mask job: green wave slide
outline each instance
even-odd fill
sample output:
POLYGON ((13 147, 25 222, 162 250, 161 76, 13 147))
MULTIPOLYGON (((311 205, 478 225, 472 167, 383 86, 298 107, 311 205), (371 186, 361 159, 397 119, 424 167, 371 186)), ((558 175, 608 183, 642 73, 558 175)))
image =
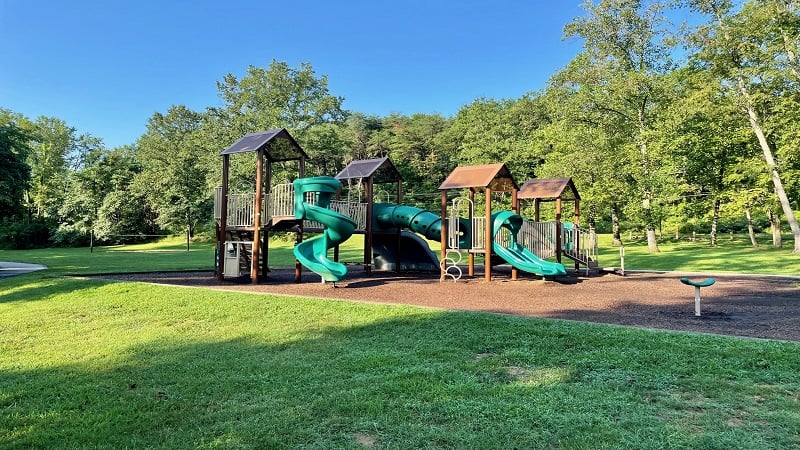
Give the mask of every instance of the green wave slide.
POLYGON ((340 182, 334 178, 325 176, 297 179, 293 181, 295 196, 294 200, 295 210, 295 219, 315 221, 323 225, 324 229, 321 235, 302 242, 295 246, 293 250, 294 255, 298 261, 310 270, 321 276, 324 281, 336 282, 342 279, 347 273, 346 265, 327 259, 327 250, 349 239, 356 227, 356 223, 349 217, 328 209, 331 197, 340 188, 340 182), (309 204, 305 201, 306 193, 316 193, 316 205, 309 204))
POLYGON ((562 264, 546 261, 540 258, 524 246, 517 242, 517 236, 523 222, 522 216, 510 211, 501 211, 492 214, 492 235, 494 238, 503 227, 511 231, 512 239, 511 245, 507 247, 500 244, 493 240, 493 252, 515 268, 531 273, 546 276, 566 275, 565 267, 562 264))

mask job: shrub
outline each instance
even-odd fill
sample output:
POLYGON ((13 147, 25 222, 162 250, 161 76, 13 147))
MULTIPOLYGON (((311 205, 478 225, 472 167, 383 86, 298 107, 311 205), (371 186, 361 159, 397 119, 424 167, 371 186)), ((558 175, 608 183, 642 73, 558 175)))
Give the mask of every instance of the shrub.
POLYGON ((90 234, 77 228, 73 225, 62 224, 53 234, 50 239, 53 246, 58 247, 75 247, 90 246, 90 234))
POLYGON ((0 225, 0 248, 17 250, 22 249, 43 248, 48 246, 52 228, 54 224, 50 220, 38 219, 19 221, 3 221, 0 225))

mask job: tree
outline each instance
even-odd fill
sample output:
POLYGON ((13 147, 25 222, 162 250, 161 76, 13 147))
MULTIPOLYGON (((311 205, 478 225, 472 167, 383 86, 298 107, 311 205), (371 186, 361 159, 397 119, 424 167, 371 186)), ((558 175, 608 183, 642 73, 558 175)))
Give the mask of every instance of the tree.
POLYGON ((58 218, 58 208, 63 204, 67 188, 67 179, 70 166, 69 161, 76 138, 76 129, 67 125, 64 121, 56 118, 41 116, 34 121, 35 130, 32 136, 31 150, 29 154, 29 164, 31 168, 31 180, 28 200, 34 214, 39 217, 58 218))
MULTIPOLYGON (((768 128, 770 113, 776 114, 775 105, 781 103, 781 97, 790 92, 796 94, 797 90, 788 81, 789 76, 794 78, 796 71, 795 49, 782 38, 789 36, 789 42, 796 42, 798 35, 797 27, 787 28, 786 16, 774 14, 780 11, 796 14, 797 3, 778 0, 750 1, 738 13, 733 11, 731 0, 689 0, 687 4, 695 10, 712 17, 713 23, 698 27, 692 37, 692 42, 697 47, 696 62, 715 75, 719 84, 737 98, 737 103, 759 144, 777 196, 784 214, 790 225, 794 240, 793 253, 800 253, 800 228, 784 186, 779 163, 775 156, 775 139, 770 139, 770 131, 778 135, 781 130, 768 128)), ((794 24, 798 23, 795 17, 787 23, 794 24)), ((796 143, 791 152, 796 153, 796 143)))
POLYGON ((624 154, 628 160, 626 173, 621 176, 630 178, 637 192, 638 204, 628 204, 630 213, 639 215, 646 229, 649 252, 657 252, 656 228, 660 220, 658 196, 674 178, 668 159, 662 157, 653 141, 654 123, 665 102, 661 79, 673 66, 670 56, 671 49, 661 28, 664 19, 661 5, 657 2, 645 2, 637 0, 603 0, 596 4, 588 0, 582 5, 589 15, 577 18, 565 27, 565 37, 582 37, 584 50, 570 62, 567 68, 553 78, 552 82, 575 92, 579 100, 572 112, 580 122, 600 124, 601 128, 613 134, 609 137, 621 146, 614 151, 624 154))
POLYGON ((452 162, 440 145, 439 137, 448 125, 448 121, 443 116, 436 114, 415 114, 411 116, 393 114, 382 119, 383 129, 374 137, 373 144, 381 149, 381 155, 390 157, 403 178, 406 191, 405 197, 423 196, 422 203, 429 200, 452 168, 452 162), (442 171, 442 166, 448 167, 446 172, 442 171))
POLYGON ((0 219, 9 218, 16 218, 22 215, 24 208, 23 204, 24 194, 30 178, 30 168, 25 161, 29 150, 27 143, 29 138, 17 125, 14 115, 8 110, 0 109, 0 219))
POLYGON ((211 210, 211 194, 206 183, 209 164, 206 160, 214 156, 197 150, 201 147, 199 132, 203 115, 181 105, 170 107, 167 114, 155 113, 148 121, 147 130, 137 143, 136 156, 142 166, 142 171, 136 176, 132 188, 145 196, 158 214, 157 223, 163 227, 174 231, 185 230, 191 237, 199 223, 210 218, 211 210))
MULTIPOLYGON (((685 185, 682 193, 687 202, 711 200, 711 246, 717 246, 717 234, 723 201, 742 195, 742 178, 731 176, 731 172, 737 168, 737 163, 748 155, 752 147, 750 137, 736 116, 735 101, 712 80, 708 72, 691 67, 673 71, 668 77, 671 82, 675 96, 660 122, 662 144, 680 164, 679 169, 685 185)), ((677 221, 686 222, 685 218, 675 217, 677 221)), ((738 204, 745 206, 751 203, 746 201, 738 204)))
MULTIPOLYGON (((220 107, 209 108, 204 118, 203 131, 204 139, 198 144, 208 152, 216 154, 246 134, 276 128, 286 128, 302 147, 307 148, 310 158, 320 157, 319 167, 330 165, 332 160, 331 153, 344 153, 344 149, 335 149, 329 129, 318 130, 314 136, 308 135, 313 128, 327 124, 341 124, 347 113, 341 108, 343 99, 329 93, 327 77, 316 75, 310 63, 302 63, 299 68, 290 67, 287 63, 273 60, 266 69, 250 65, 242 79, 228 73, 217 85, 218 93, 224 104, 220 107)), ((253 184, 254 164, 251 158, 244 156, 231 159, 231 184, 240 188, 253 184)), ((273 175, 275 181, 289 176, 280 172, 279 167, 273 175)), ((219 170, 214 168, 212 183, 219 184, 219 170)))
MULTIPOLYGON (((127 198, 136 198, 130 209, 134 210, 137 205, 141 216, 145 216, 150 207, 146 200, 133 195, 130 186, 134 178, 141 170, 140 165, 136 159, 134 146, 125 146, 110 150, 103 148, 95 148, 84 153, 79 162, 79 169, 72 171, 69 175, 67 197, 58 212, 64 219, 55 236, 61 240, 86 241, 93 229, 101 239, 111 240, 111 234, 129 234, 140 233, 146 228, 138 229, 124 226, 122 221, 117 217, 104 216, 101 209, 111 194, 127 198)), ((66 244, 73 244, 76 242, 62 242, 66 244)))

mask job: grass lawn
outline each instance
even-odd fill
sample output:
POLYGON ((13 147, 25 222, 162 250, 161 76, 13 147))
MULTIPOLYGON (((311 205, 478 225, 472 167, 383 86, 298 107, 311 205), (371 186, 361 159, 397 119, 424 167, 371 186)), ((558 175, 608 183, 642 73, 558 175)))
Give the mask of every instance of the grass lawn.
MULTIPOLYGON (((61 273, 87 273, 211 267, 212 246, 200 244, 187 253, 178 240, 159 245, 88 249, 0 252, 0 259, 48 264, 51 269, 0 281, 0 448, 338 448, 790 448, 800 445, 800 344, 648 330, 478 313, 440 311, 407 306, 379 305, 63 277, 61 273)), ((271 261, 291 260, 289 243, 271 250, 271 261)), ((344 259, 360 259, 357 242, 344 259)))
MULTIPOLYGON (((735 235, 733 241, 726 235, 720 237, 717 247, 711 247, 707 238, 694 241, 687 239, 676 240, 665 237, 659 241, 660 253, 650 254, 647 250, 646 240, 635 240, 631 242, 624 242, 625 250, 625 270, 641 269, 646 270, 746 273, 782 275, 800 275, 800 255, 791 253, 793 242, 790 235, 783 235, 784 246, 780 249, 772 248, 771 236, 761 234, 759 238, 760 247, 752 248, 747 235, 735 235)), ((610 235, 601 235, 599 242, 600 253, 598 257, 601 267, 620 267, 620 251, 618 247, 613 247, 610 235)))

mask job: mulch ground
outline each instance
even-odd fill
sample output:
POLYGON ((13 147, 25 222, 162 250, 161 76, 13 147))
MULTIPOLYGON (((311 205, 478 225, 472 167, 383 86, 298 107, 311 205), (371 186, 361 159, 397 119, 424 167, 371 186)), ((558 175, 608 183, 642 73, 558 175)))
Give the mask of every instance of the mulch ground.
MULTIPOLYGON (((358 266, 348 266, 348 276, 337 284, 322 283, 317 275, 304 270, 302 283, 294 283, 294 269, 273 269, 262 283, 254 285, 244 280, 218 282, 209 272, 154 273, 105 276, 107 278, 260 293, 271 293, 396 304, 409 304, 455 310, 470 310, 611 324, 656 329, 676 330, 749 337, 800 341, 800 279, 761 276, 715 275, 716 284, 702 289, 702 316, 694 316, 694 288, 680 283, 679 278, 686 274, 662 273, 593 274, 587 277, 582 272, 546 281, 520 272, 520 279, 512 282, 509 271, 497 270, 492 282, 484 281, 482 271, 476 270, 477 278, 440 282, 437 274, 402 274, 374 272, 369 276, 358 266)), ((704 279, 708 274, 689 276, 695 280, 704 279)))

